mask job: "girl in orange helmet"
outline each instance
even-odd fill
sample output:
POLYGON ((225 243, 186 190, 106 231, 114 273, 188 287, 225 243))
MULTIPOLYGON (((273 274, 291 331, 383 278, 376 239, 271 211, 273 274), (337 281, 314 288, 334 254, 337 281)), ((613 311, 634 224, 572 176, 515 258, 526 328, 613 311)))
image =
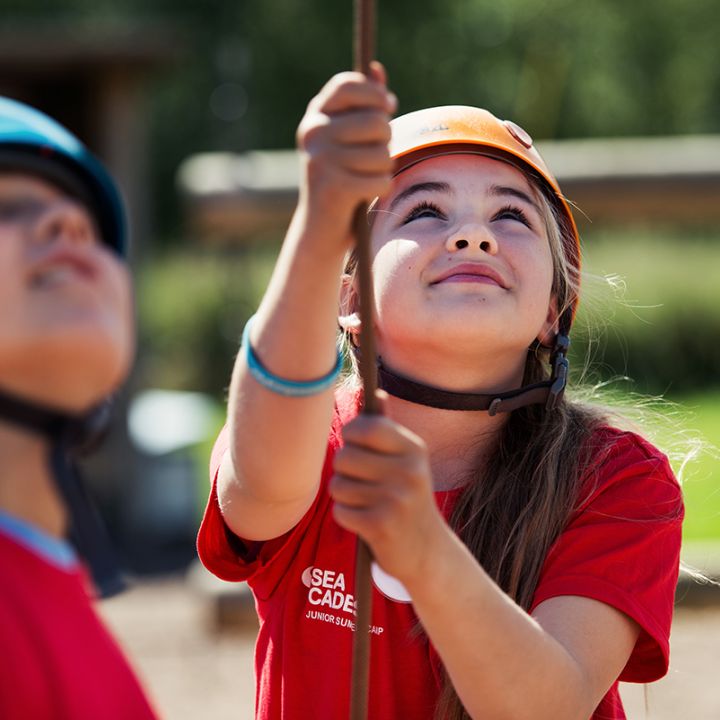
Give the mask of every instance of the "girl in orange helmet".
POLYGON ((475 107, 432 108, 389 121, 397 105, 377 64, 370 80, 354 72, 336 75, 310 103, 297 133, 303 168, 298 205, 265 297, 246 330, 232 378, 227 425, 218 439, 211 463, 212 491, 199 536, 200 558, 216 575, 228 580, 247 580, 255 595, 261 625, 256 652, 258 719, 342 718, 348 714, 351 647, 354 624, 355 533, 367 542, 374 556, 369 715, 373 720, 451 718, 624 718, 617 681, 649 682, 665 674, 683 514, 681 492, 665 457, 642 437, 613 427, 606 414, 565 397, 568 337, 578 300, 580 260, 576 227, 560 190, 524 130, 475 107), (378 374, 384 412, 379 416, 357 415, 362 399, 354 370, 341 386, 334 382, 341 365, 335 344, 338 319, 354 355, 360 322, 350 227, 357 203, 375 197, 370 213, 378 374))

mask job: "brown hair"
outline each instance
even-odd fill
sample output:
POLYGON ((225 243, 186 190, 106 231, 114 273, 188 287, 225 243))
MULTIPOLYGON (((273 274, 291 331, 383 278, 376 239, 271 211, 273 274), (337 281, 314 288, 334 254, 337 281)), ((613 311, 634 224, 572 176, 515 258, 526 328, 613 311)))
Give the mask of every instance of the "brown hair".
MULTIPOLYGON (((570 515, 578 503, 581 483, 589 463, 590 440, 596 428, 606 421, 605 413, 592 406, 564 399, 550 412, 541 405, 530 405, 513 411, 502 428, 482 468, 478 468, 476 477, 466 485, 452 513, 450 524, 478 562, 499 587, 522 608, 529 611, 543 564, 551 546, 566 526, 570 515)), ((579 280, 575 262, 566 254, 568 228, 564 220, 540 191, 535 192, 541 208, 554 264, 552 292, 556 298, 559 314, 570 307, 577 295, 579 280)), ((463 707, 450 680, 446 675, 436 711, 436 720, 466 720, 470 717, 463 707)), ((550 349, 538 345, 528 352, 523 385, 548 379, 550 349)))
MULTIPOLYGON (((544 561, 551 546, 563 530, 579 499, 580 483, 588 464, 589 442, 594 430, 603 420, 602 413, 589 406, 564 400, 552 412, 537 404, 514 410, 500 432, 493 452, 460 497, 450 519, 450 524, 489 576, 523 609, 529 610, 544 561)), ((437 720, 464 720, 470 717, 465 711, 450 681, 446 676, 436 713, 437 720)), ((525 382, 534 382, 535 363, 529 359, 525 382)))

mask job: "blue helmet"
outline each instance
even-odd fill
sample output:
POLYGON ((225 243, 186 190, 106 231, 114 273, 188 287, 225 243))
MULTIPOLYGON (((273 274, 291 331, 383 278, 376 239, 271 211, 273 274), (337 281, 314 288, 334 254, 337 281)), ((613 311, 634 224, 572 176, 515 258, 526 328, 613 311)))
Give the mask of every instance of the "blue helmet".
POLYGON ((115 183, 103 166, 76 137, 47 115, 27 105, 4 97, 0 97, 0 171, 15 170, 25 171, 44 177, 84 203, 96 219, 103 241, 120 255, 125 256, 127 241, 127 227, 124 206, 120 193, 115 183))

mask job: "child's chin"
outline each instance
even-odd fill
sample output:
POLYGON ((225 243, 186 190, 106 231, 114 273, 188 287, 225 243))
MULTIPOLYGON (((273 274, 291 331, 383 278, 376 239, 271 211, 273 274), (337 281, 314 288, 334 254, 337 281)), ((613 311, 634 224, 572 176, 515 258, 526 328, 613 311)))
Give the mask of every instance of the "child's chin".
POLYGON ((115 346, 110 348, 106 346, 99 348, 89 348, 84 357, 85 365, 79 365, 80 372, 73 371, 68 367, 65 372, 67 386, 74 388, 73 392, 64 394, 68 402, 72 404, 72 409, 81 412, 97 404, 116 391, 125 379, 129 371, 131 362, 131 355, 129 351, 115 346))
POLYGON ((62 342, 46 342, 42 348, 38 346, 36 358, 42 358, 40 363, 28 362, 22 381, 23 395, 42 403, 70 413, 83 413, 99 403, 118 389, 128 374, 132 360, 133 349, 128 340, 108 334, 97 333, 77 335, 72 343, 66 336, 62 342))

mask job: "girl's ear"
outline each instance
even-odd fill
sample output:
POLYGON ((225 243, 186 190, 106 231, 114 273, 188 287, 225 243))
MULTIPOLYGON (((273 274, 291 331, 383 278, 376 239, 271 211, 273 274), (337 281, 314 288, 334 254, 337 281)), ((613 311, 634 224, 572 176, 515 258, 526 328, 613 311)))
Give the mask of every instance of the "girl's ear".
POLYGON ((354 344, 357 345, 357 338, 360 332, 361 322, 359 314, 359 298, 354 277, 349 274, 343 274, 341 281, 339 308, 338 323, 343 333, 350 335, 354 344))
POLYGON ((555 338, 559 332, 559 314, 557 301, 557 297, 553 294, 551 297, 547 315, 545 320, 537 337, 538 342, 545 347, 553 347, 555 338))

